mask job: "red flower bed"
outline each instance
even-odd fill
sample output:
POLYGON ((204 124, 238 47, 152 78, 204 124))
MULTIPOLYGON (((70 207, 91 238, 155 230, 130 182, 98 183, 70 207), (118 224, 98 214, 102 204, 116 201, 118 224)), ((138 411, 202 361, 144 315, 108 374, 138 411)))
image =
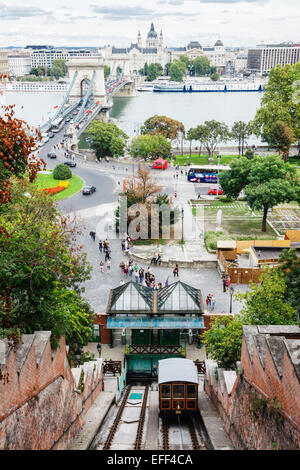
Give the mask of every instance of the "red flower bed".
POLYGON ((65 186, 56 186, 58 187, 46 188, 42 189, 52 195, 53 195, 59 192, 60 192, 65 189, 65 186))

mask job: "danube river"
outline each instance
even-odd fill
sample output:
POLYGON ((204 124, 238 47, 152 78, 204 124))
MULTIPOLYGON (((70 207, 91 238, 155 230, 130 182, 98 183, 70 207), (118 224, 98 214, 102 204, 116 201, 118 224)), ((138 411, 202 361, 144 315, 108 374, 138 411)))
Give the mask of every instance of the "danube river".
MULTIPOLYGON (((186 130, 211 119, 223 122, 230 126, 236 121, 241 120, 247 122, 254 118, 256 111, 259 107, 262 96, 260 92, 210 93, 167 93, 139 92, 137 96, 125 98, 114 98, 114 105, 110 112, 110 117, 114 118, 119 126, 131 137, 134 135, 134 130, 137 124, 142 125, 145 120, 155 114, 164 115, 183 122, 186 130)), ((45 93, 25 93, 7 92, 5 98, 6 104, 16 104, 16 116, 27 121, 31 125, 37 126, 42 123, 55 113, 55 106, 59 105, 64 93, 49 92, 45 93)), ((257 139, 253 138, 248 143, 258 143, 257 139)))

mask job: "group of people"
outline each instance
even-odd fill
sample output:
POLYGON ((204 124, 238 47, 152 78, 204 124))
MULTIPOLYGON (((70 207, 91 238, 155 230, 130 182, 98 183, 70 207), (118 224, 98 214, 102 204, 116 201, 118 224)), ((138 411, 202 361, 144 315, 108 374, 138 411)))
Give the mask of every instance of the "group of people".
MULTIPOLYGON (((123 261, 120 263, 120 267, 123 273, 126 277, 133 278, 135 279, 136 284, 140 284, 155 290, 161 289, 163 286, 161 282, 156 282, 155 276, 151 269, 150 265, 146 270, 142 267, 135 263, 134 263, 132 259, 129 259, 128 262, 123 261)), ((125 280, 121 278, 120 285, 124 284, 125 280)), ((168 284, 168 278, 165 283, 166 287, 168 284)))
POLYGON ((231 279, 229 275, 230 274, 225 274, 222 279, 223 285, 223 292, 226 292, 230 287, 231 283, 231 279))
POLYGON ((206 298, 206 303, 207 307, 210 307, 210 310, 213 311, 215 306, 216 300, 213 294, 209 293, 206 298))
POLYGON ((99 250, 100 254, 104 253, 104 263, 103 261, 101 258, 100 263, 100 272, 103 273, 104 273, 104 264, 105 262, 106 264, 107 269, 109 272, 111 265, 111 248, 110 248, 108 239, 107 239, 103 241, 101 239, 99 242, 99 250))

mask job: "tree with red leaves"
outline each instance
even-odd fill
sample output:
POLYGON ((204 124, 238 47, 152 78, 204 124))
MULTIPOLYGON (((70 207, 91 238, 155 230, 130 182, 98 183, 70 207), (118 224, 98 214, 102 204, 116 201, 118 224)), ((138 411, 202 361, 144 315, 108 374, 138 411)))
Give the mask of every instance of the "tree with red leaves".
MULTIPOLYGON (((15 117, 14 105, 2 106, 2 113, 0 113, 0 206, 7 203, 11 200, 11 177, 14 176, 18 177, 27 174, 30 182, 33 182, 39 170, 46 167, 45 162, 41 159, 31 155, 31 150, 35 145, 36 139, 35 134, 41 139, 40 133, 34 128, 29 126, 26 122, 15 117)), ((5 74, 0 74, 0 82, 10 78, 5 74)))

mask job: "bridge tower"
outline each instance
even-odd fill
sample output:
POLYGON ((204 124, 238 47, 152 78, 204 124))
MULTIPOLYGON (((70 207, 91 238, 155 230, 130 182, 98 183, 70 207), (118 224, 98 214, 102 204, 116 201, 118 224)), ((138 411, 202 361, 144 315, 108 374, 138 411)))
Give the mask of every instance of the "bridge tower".
POLYGON ((76 78, 69 97, 70 103, 78 102, 82 97, 84 93, 84 88, 87 82, 93 81, 93 94, 96 101, 99 100, 101 103, 106 104, 106 96, 104 76, 104 65, 101 57, 75 57, 68 60, 67 64, 69 77, 71 83, 76 71, 77 73, 76 78))

